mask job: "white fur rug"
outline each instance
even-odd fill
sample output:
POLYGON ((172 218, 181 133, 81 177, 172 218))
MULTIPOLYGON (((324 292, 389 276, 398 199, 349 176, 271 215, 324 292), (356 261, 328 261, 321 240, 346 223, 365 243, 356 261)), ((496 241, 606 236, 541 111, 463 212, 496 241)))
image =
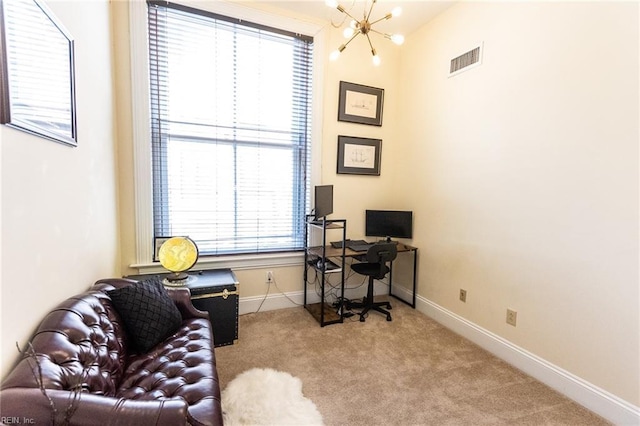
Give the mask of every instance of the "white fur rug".
POLYGON ((253 425, 323 425, 322 417, 313 402, 302 395, 302 380, 287 373, 269 369, 254 368, 240 374, 232 380, 222 392, 222 405, 224 424, 228 426, 253 425))

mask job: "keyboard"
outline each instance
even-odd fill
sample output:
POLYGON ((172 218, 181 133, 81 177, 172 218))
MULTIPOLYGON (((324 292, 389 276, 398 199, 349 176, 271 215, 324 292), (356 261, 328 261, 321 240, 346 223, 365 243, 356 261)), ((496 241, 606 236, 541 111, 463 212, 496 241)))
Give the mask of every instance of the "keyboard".
MULTIPOLYGON (((353 245, 359 245, 368 244, 366 241, 362 240, 354 240, 346 239, 345 242, 345 246, 348 248, 352 248, 353 245)), ((335 242, 330 242, 330 245, 334 248, 342 248, 342 241, 333 241, 335 242)))
MULTIPOLYGON (((338 241, 329 242, 332 247, 337 249, 342 248, 342 240, 338 241)), ((351 240, 346 240, 345 243, 347 243, 351 240)))
POLYGON ((374 244, 369 243, 365 244, 357 244, 347 247, 354 251, 359 252, 364 252, 369 250, 374 244))
POLYGON ((362 243, 347 244, 347 247, 352 250, 358 252, 364 251, 368 251, 374 244, 375 243, 360 242, 362 243))

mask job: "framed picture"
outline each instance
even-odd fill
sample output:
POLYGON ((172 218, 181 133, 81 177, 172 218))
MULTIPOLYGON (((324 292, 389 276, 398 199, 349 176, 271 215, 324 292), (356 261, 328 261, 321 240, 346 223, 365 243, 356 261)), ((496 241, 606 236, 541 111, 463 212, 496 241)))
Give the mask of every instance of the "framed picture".
POLYGON ((158 256, 160 248, 164 242, 173 237, 171 236, 162 236, 160 237, 155 237, 154 240, 154 250, 153 261, 155 262, 159 262, 159 258, 158 256))
POLYGON ((348 174, 371 175, 380 176, 381 147, 381 140, 346 136, 338 136, 337 174, 348 174))
POLYGON ((340 84, 338 117, 339 121, 379 126, 382 126, 382 118, 384 95, 384 89, 377 88, 341 81, 340 84))

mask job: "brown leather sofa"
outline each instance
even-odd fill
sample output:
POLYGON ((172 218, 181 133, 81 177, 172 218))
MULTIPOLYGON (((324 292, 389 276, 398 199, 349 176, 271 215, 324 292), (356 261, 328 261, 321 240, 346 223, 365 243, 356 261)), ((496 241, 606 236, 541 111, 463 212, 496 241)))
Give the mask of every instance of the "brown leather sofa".
POLYGON ((147 352, 136 354, 121 317, 107 291, 132 285, 134 281, 123 279, 99 280, 90 290, 67 300, 45 316, 30 342, 35 354, 21 359, 3 382, 0 391, 0 417, 4 423, 19 420, 23 423, 40 425, 63 424, 87 426, 96 425, 221 425, 223 421, 220 400, 220 390, 216 368, 212 331, 207 313, 196 310, 191 303, 189 291, 185 289, 172 289, 167 292, 178 308, 183 320, 177 330, 147 352), (46 390, 46 397, 39 384, 40 380, 46 390))

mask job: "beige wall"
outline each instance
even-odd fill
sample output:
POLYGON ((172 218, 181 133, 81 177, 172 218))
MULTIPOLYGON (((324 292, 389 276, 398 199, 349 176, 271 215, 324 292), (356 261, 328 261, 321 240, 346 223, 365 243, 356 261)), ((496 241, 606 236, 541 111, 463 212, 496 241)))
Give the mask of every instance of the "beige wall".
POLYGON ((115 182, 114 127, 110 17, 108 0, 88 2, 66 1, 46 2, 75 39, 78 140, 78 147, 72 148, 0 125, 2 188, 2 240, 1 307, 2 377, 17 358, 16 342, 24 345, 44 314, 62 300, 91 286, 95 280, 119 273, 118 253, 117 202, 115 182))
POLYGON ((482 3, 468 2, 453 7, 410 37, 402 51, 400 108, 398 135, 403 151, 412 155, 398 156, 394 168, 411 172, 398 175, 398 188, 407 188, 402 195, 417 214, 415 244, 421 248, 418 294, 550 362, 638 406, 640 402, 638 250, 638 152, 639 130, 638 3, 605 2, 579 3, 482 3), (474 47, 484 41, 483 65, 452 78, 446 78, 450 59, 474 47), (519 312, 516 329, 504 323, 507 307, 519 312), (457 300, 461 287, 468 291, 466 305, 457 300))
MULTIPOLYGON (((381 208, 402 207, 396 205, 394 194, 394 184, 397 173, 395 166, 399 141, 397 135, 397 119, 399 115, 399 84, 398 80, 400 48, 379 37, 373 35, 372 41, 382 60, 380 67, 372 65, 370 49, 365 39, 360 37, 352 42, 335 62, 328 61, 325 75, 322 149, 322 184, 334 184, 334 213, 331 217, 347 219, 348 234, 352 238, 364 237, 364 210, 368 208, 381 208), (342 122, 337 122, 340 80, 384 89, 383 121, 381 127, 342 122), (381 176, 337 174, 337 135, 382 139, 381 158, 381 176)), ((329 31, 330 36, 324 58, 344 42, 341 32, 337 30, 329 31)))

